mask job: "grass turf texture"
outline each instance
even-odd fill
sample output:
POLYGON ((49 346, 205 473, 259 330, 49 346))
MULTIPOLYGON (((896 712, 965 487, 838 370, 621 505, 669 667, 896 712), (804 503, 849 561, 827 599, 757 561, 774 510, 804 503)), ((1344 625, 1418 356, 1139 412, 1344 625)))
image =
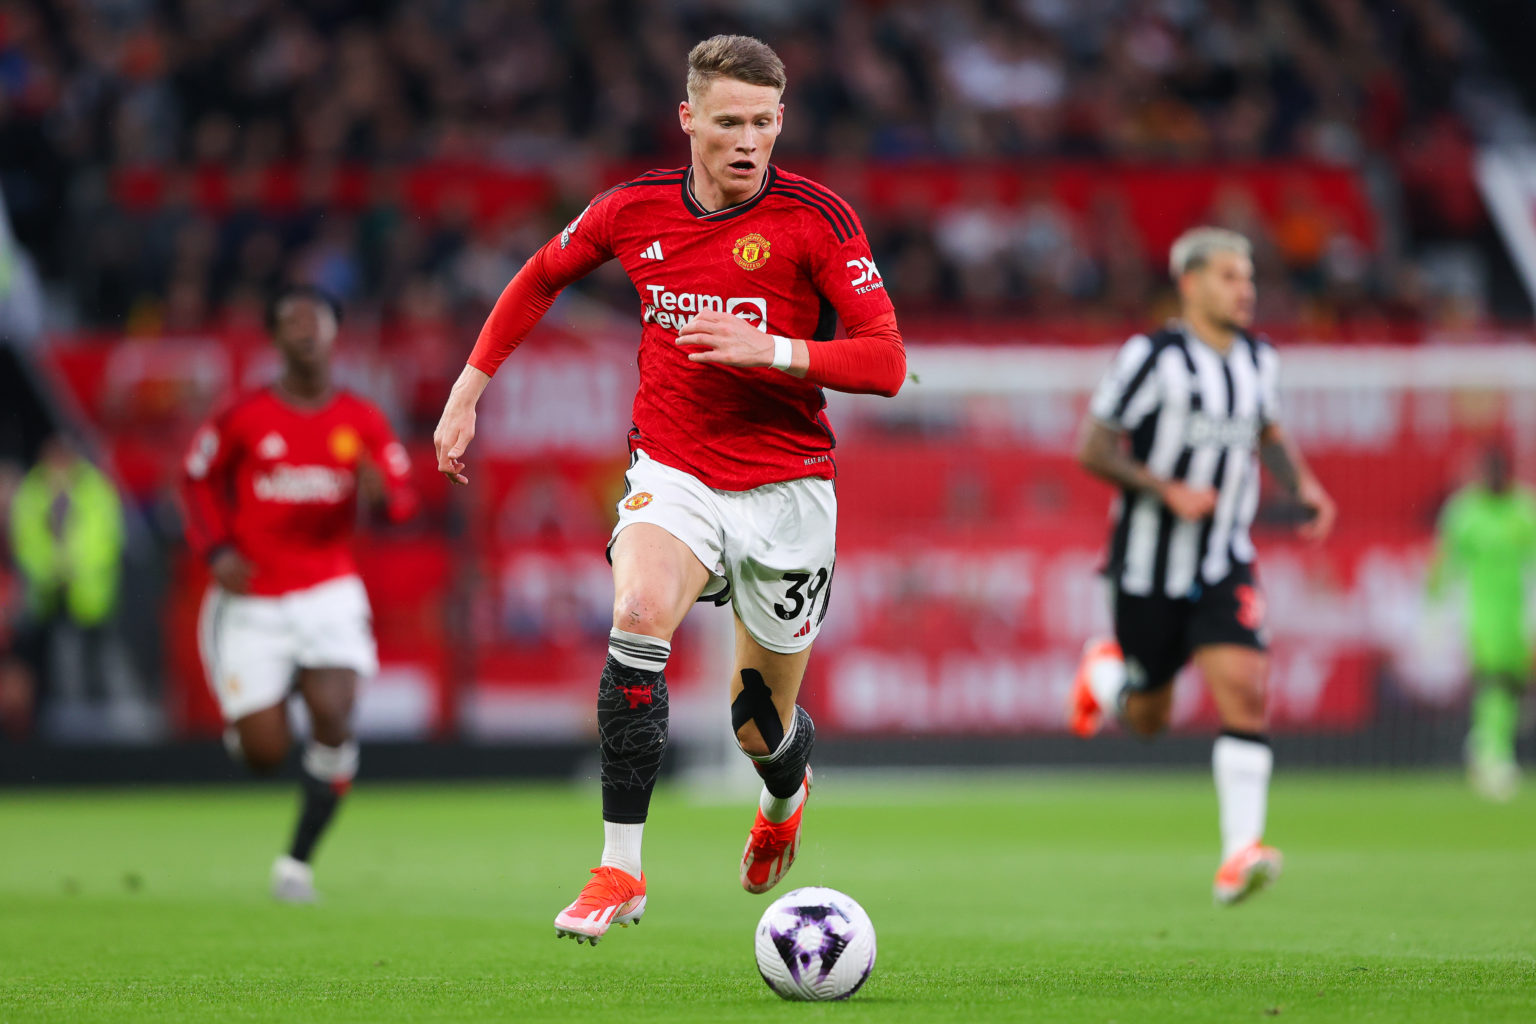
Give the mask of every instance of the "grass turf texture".
POLYGON ((1034 776, 875 781, 819 772, 799 861, 781 889, 818 882, 849 891, 872 914, 880 950, 871 982, 848 1004, 784 1004, 756 977, 752 931, 768 900, 739 890, 736 865, 751 815, 751 797, 730 806, 694 803, 681 788, 658 793, 645 846, 651 904, 641 928, 613 929, 596 949, 553 938, 552 916, 580 887, 598 850, 597 795, 590 787, 358 787, 318 857, 322 907, 276 907, 265 897, 266 872, 290 825, 297 798, 290 788, 0 794, 0 1021, 98 1021, 776 1021, 1526 1021, 1536 1019, 1536 799, 1497 808, 1476 802, 1452 777, 1280 776, 1271 801, 1272 838, 1288 853, 1287 873, 1275 889, 1234 910, 1212 907, 1208 888, 1215 865, 1215 800, 1205 776, 1034 776))

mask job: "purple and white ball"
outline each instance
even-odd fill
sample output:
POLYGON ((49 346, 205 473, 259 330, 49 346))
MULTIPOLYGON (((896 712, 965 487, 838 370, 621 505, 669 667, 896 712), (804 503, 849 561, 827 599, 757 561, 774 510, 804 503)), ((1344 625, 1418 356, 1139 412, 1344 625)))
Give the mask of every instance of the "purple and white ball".
POLYGON ((825 887, 801 887, 780 897, 766 909, 757 927, 755 941, 756 960, 761 976, 776 993, 787 1000, 815 1001, 847 999, 865 983, 874 965, 876 953, 875 929, 860 904, 844 893, 825 887))

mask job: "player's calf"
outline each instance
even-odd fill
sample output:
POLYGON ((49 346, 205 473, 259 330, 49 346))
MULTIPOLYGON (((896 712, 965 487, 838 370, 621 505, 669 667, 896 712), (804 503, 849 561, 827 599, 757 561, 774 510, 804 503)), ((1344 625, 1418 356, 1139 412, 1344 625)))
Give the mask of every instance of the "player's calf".
POLYGON ((288 852, 278 857, 274 863, 271 876, 271 892, 274 899, 284 903, 307 904, 318 901, 311 862, 318 842, 333 821, 341 800, 349 790, 358 766, 359 754, 357 744, 350 740, 338 746, 330 746, 311 740, 306 746, 301 762, 301 808, 288 852))
POLYGON ((1171 713, 1171 690, 1166 679, 1150 685, 1143 671, 1129 665, 1119 643, 1108 637, 1089 639, 1086 644, 1071 688, 1068 712, 1069 728, 1078 736, 1088 738, 1097 734, 1108 722, 1119 721, 1128 730, 1144 738, 1156 737, 1168 727, 1171 713))
POLYGON ((741 670, 742 688, 732 704, 732 723, 739 745, 753 762, 769 793, 780 799, 792 799, 802 783, 815 737, 814 723, 803 707, 796 705, 788 730, 784 728, 771 690, 760 671, 745 667, 741 670))
POLYGON ((1269 885, 1279 874, 1282 862, 1278 851, 1262 842, 1266 827, 1268 790, 1273 767, 1273 754, 1266 735, 1225 729, 1213 745, 1212 766, 1217 797, 1223 861, 1215 879, 1213 891, 1218 902, 1225 904, 1235 903, 1269 885))
POLYGON ((600 764, 604 821, 614 823, 643 824, 668 742, 669 700, 664 668, 670 653, 670 643, 659 638, 615 629, 610 632, 609 651, 600 683, 597 710, 600 744, 600 764))
POLYGON ((1206 680, 1224 730, 1237 733, 1261 733, 1266 729, 1268 657, 1264 651, 1236 644, 1216 644, 1198 648, 1194 654, 1194 663, 1206 680))
POLYGON ((600 765, 604 830, 604 846, 600 865, 638 878, 642 876, 641 846, 649 802, 658 777, 668 741, 669 698, 664 672, 671 644, 659 638, 614 628, 610 634, 609 649, 600 684, 597 708, 600 744, 600 765))
POLYGON ((349 791, 359 764, 359 750, 355 741, 349 740, 337 746, 329 746, 312 739, 307 744, 301 760, 301 808, 288 853, 274 866, 273 896, 283 902, 314 902, 311 862, 318 843, 332 823, 342 800, 349 791))
POLYGON ((1131 692, 1126 694, 1120 716, 1121 720, 1130 731, 1145 739, 1152 739, 1166 731, 1171 720, 1171 688, 1153 692, 1131 692))
POLYGON ((556 935, 595 945, 613 924, 638 923, 647 903, 641 857, 641 842, 649 805, 668 741, 669 702, 664 670, 671 651, 668 640, 616 628, 611 629, 608 653, 601 678, 597 705, 604 828, 604 846, 601 863, 575 900, 558 913, 555 920, 556 935))
POLYGON ((764 782, 758 810, 744 850, 740 868, 740 882, 747 891, 758 893, 769 892, 790 869, 798 852, 804 804, 809 795, 812 775, 808 764, 815 737, 814 723, 805 709, 797 705, 787 733, 782 727, 768 687, 755 669, 742 670, 743 690, 733 703, 732 714, 739 741, 764 782), (751 722, 763 744, 750 750, 741 735, 751 722))

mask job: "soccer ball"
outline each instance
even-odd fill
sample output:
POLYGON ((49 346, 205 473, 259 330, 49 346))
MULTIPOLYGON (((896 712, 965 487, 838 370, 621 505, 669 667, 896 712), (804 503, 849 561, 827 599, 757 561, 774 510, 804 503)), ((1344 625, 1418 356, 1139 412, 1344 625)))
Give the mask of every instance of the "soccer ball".
POLYGON ((759 972, 771 989, 785 999, 803 1001, 839 1000, 848 998, 861 987, 871 973, 876 957, 876 940, 873 925, 862 907, 850 897, 828 887, 797 888, 773 902, 763 914, 756 929, 755 950, 759 972))

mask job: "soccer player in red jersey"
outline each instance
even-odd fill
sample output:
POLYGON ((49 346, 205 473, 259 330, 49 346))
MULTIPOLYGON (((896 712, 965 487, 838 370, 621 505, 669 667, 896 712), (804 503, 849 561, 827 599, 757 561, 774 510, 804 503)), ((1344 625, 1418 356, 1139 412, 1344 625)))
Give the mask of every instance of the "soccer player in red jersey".
POLYGON ((281 375, 271 386, 242 395, 197 432, 186 457, 183 493, 189 545, 207 562, 213 578, 199 620, 199 643, 207 675, 228 726, 225 742, 253 769, 264 774, 279 768, 291 745, 286 701, 296 690, 307 706, 313 731, 302 755, 303 803, 290 849, 273 864, 272 895, 289 903, 315 900, 310 857, 356 773, 359 756, 350 721, 359 679, 377 672, 377 658, 368 599, 350 550, 359 494, 382 502, 390 520, 406 520, 416 508, 408 457, 379 409, 330 383, 330 358, 338 327, 339 306, 317 288, 293 287, 281 293, 271 307, 268 327, 284 362, 281 375))
POLYGON ((691 166, 650 172, 605 192, 527 262, 498 300, 448 401, 434 439, 441 473, 466 484, 464 455, 474 433, 476 403, 500 364, 548 309, 561 289, 612 258, 621 261, 641 299, 640 379, 629 437, 631 464, 609 548, 615 585, 613 625, 598 695, 604 834, 602 860, 577 898, 555 920, 557 934, 595 943, 611 925, 637 921, 646 907, 640 837, 667 740, 668 701, 664 670, 674 632, 695 600, 733 603, 737 633, 731 712, 738 743, 763 778, 763 791, 739 870, 744 889, 762 894, 788 871, 798 847, 802 807, 809 791, 813 722, 796 700, 809 654, 827 608, 835 554, 834 438, 824 415, 824 389, 894 396, 906 377, 905 354, 895 315, 856 214, 830 190, 768 162, 783 119, 784 66, 769 47, 747 36, 716 36, 693 48, 679 123, 691 142, 691 166), (839 317, 847 337, 834 340, 839 317))

